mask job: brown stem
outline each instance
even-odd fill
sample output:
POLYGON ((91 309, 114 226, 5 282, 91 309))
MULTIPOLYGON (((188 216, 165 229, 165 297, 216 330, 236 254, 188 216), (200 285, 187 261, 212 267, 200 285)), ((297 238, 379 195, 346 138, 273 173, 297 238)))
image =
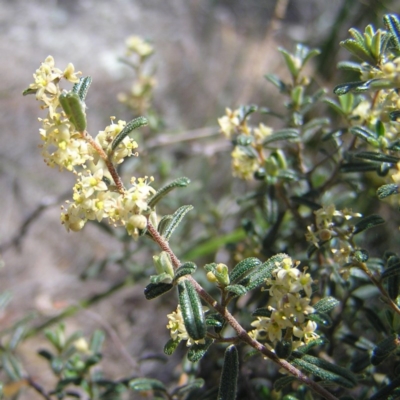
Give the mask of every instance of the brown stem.
POLYGON ((382 285, 375 277, 369 269, 365 263, 360 263, 359 262, 358 267, 366 273, 371 281, 378 289, 382 295, 383 295, 386 302, 396 313, 400 315, 400 309, 397 305, 390 297, 385 289, 382 285))
MULTIPOLYGON (((206 291, 199 285, 195 279, 190 276, 187 278, 193 285, 200 297, 220 314, 221 314, 228 323, 234 329, 241 340, 260 352, 283 368, 298 379, 307 385, 317 393, 327 400, 337 400, 337 398, 325 389, 319 385, 287 361, 279 358, 276 354, 254 339, 247 332, 226 308, 221 305, 206 291)), ((161 236, 150 222, 148 223, 147 229, 161 249, 169 254, 172 262, 175 268, 180 267, 180 262, 171 249, 168 242, 161 236)))
POLYGON ((117 186, 118 190, 121 194, 125 194, 125 189, 117 171, 116 170, 113 164, 103 149, 93 138, 87 131, 82 131, 84 132, 80 132, 82 138, 86 140, 95 150, 99 155, 105 162, 108 169, 113 179, 116 186, 117 186))

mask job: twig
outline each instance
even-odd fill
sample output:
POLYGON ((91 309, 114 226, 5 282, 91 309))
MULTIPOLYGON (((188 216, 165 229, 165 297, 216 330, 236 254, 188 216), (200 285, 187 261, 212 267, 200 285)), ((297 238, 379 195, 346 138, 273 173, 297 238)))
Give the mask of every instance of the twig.
MULTIPOLYGON (((307 385, 316 392, 328 400, 337 400, 337 398, 298 369, 285 360, 281 359, 273 352, 254 339, 250 337, 248 333, 239 323, 228 310, 227 308, 221 305, 199 285, 195 279, 190 276, 186 278, 193 284, 195 289, 202 299, 217 311, 228 323, 234 329, 241 340, 260 352, 283 368, 298 379, 307 385)), ((147 229, 161 249, 165 251, 171 256, 171 260, 175 268, 180 267, 180 261, 173 252, 168 243, 148 221, 147 229)))

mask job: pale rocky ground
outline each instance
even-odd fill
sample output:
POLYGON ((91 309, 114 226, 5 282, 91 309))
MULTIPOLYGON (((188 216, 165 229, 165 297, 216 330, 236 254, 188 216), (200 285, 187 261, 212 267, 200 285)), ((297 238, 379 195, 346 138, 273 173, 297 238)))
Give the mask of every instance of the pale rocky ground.
MULTIPOLYGON (((31 81, 33 73, 47 55, 52 54, 61 70, 70 62, 85 74, 93 76, 93 84, 88 97, 89 131, 96 132, 108 124, 110 114, 127 120, 131 116, 116 100, 117 93, 128 89, 132 80, 132 73, 116 60, 124 53, 124 41, 129 35, 136 34, 151 40, 155 45, 158 85, 154 101, 166 122, 166 131, 180 131, 216 125, 216 117, 222 114, 225 107, 253 101, 260 78, 266 72, 277 72, 281 65, 274 41, 267 36, 268 18, 276 2, 251 2, 256 11, 266 16, 258 19, 254 28, 237 14, 241 10, 230 8, 228 2, 220 2, 210 13, 210 3, 205 0, 112 0, 0 0, 0 196, 1 208, 0 245, 8 242, 18 231, 21 224, 41 202, 53 199, 68 191, 73 182, 72 176, 47 168, 39 156, 38 105, 33 97, 22 97, 21 93, 31 81)), ((124 271, 112 266, 100 278, 83 282, 78 276, 94 255, 99 259, 120 245, 91 225, 79 234, 68 234, 59 222, 59 200, 54 206, 45 211, 31 226, 18 247, 9 247, 1 252, 3 266, 0 272, 0 290, 12 292, 13 300, 0 317, 1 328, 5 328, 29 313, 37 312, 38 322, 81 299, 105 290, 124 276, 124 271)), ((143 287, 139 285, 126 288, 87 311, 82 311, 66 321, 69 333, 79 328, 89 335, 96 328, 105 329, 108 334, 103 365, 106 373, 115 378, 136 374, 150 375, 167 381, 174 372, 174 360, 168 364, 146 363, 140 371, 131 364, 134 360, 147 354, 160 354, 168 336, 165 314, 174 308, 173 299, 167 301, 167 306, 157 314, 158 308, 165 301, 148 303, 142 293, 143 287)), ((341 2, 333 0, 328 8, 320 9, 306 0, 298 1, 291 5, 292 21, 286 32, 280 31, 275 35, 285 42, 289 38, 306 39, 307 32, 299 22, 310 21, 320 12, 334 12, 341 2)), ((46 365, 35 353, 43 343, 43 336, 25 342, 20 352, 28 372, 48 388, 52 377, 46 365)), ((29 390, 20 399, 35 399, 35 394, 29 390)))

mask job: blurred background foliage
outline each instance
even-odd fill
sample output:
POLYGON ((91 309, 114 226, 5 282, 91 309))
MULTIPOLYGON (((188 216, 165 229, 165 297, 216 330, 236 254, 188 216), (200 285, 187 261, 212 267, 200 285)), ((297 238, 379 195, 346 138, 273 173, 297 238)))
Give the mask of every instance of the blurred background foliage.
MULTIPOLYGON (((50 170, 43 165, 37 147, 39 141, 36 103, 21 97, 21 93, 30 81, 33 72, 47 55, 51 54, 61 68, 70 61, 85 75, 92 75, 93 83, 87 100, 89 131, 94 133, 108 125, 110 116, 126 120, 137 117, 131 109, 117 100, 119 94, 128 92, 137 77, 134 70, 120 60, 125 54, 125 40, 132 35, 139 35, 154 45, 154 54, 146 61, 143 71, 155 75, 151 109, 156 123, 134 135, 139 144, 139 157, 124 165, 123 175, 154 175, 156 188, 180 176, 188 176, 193 183, 187 189, 175 192, 162 205, 161 213, 171 212, 184 203, 196 206, 170 243, 180 258, 198 262, 230 261, 232 247, 226 245, 244 237, 239 224, 245 215, 235 201, 253 185, 232 178, 230 168, 230 144, 218 133, 217 118, 224 114, 226 108, 252 103, 276 109, 281 99, 263 77, 267 73, 282 73, 283 60, 276 47, 292 48, 295 41, 321 49, 321 55, 315 59, 313 76, 319 85, 331 89, 339 82, 352 80, 350 76, 336 70, 336 63, 348 56, 338 46, 350 27, 362 28, 369 23, 381 25, 383 13, 400 13, 399 5, 393 0, 333 0, 328 2, 315 0, 169 0, 117 0, 112 2, 88 0, 0 0, 1 61, 0 108, 0 196, 2 215, 0 227, 0 248, 2 260, 0 290, 11 299, 0 315, 3 340, 21 324, 28 338, 20 344, 19 353, 27 373, 36 375, 44 384, 55 381, 35 352, 43 345, 43 328, 65 319, 66 330, 71 333, 80 328, 88 337, 97 329, 103 329, 107 336, 104 349, 103 371, 113 378, 134 374, 155 377, 167 382, 180 375, 179 354, 167 360, 160 354, 168 336, 165 315, 175 307, 174 301, 146 303, 140 280, 154 273, 151 258, 155 248, 147 241, 131 242, 119 231, 112 232, 97 224, 90 224, 79 234, 67 234, 59 222, 59 207, 69 195, 73 177, 50 170)), ((203 377, 213 379, 213 370, 203 366, 203 377)), ((279 129, 279 120, 269 119, 268 123, 279 129)), ((30 390, 23 398, 35 398, 30 390)))

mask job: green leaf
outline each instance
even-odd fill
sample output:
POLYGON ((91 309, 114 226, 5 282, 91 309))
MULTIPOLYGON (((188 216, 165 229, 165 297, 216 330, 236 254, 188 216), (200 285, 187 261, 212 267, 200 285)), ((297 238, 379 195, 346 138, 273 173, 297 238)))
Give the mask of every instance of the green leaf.
POLYGON ((299 74, 301 67, 300 63, 296 64, 294 56, 288 52, 283 48, 279 47, 278 50, 283 56, 286 64, 293 78, 296 78, 299 74))
POLYGON ((398 194, 399 192, 399 186, 396 184, 387 184, 382 186, 377 189, 377 195, 380 200, 381 198, 381 200, 394 194, 398 194))
POLYGON ((306 344, 301 346, 296 349, 297 352, 304 354, 308 353, 311 349, 315 347, 324 345, 329 342, 327 340, 327 339, 321 337, 311 341, 306 344))
POLYGON ((162 272, 161 274, 155 275, 150 276, 150 282, 153 284, 157 284, 163 282, 169 284, 171 284, 172 280, 172 278, 170 274, 166 272, 162 272))
MULTIPOLYGON (((320 50, 315 48, 313 49, 308 49, 307 47, 306 54, 302 60, 302 68, 307 64, 310 59, 315 57, 321 54, 321 52, 320 50)), ((303 47, 305 47, 304 45, 303 47)))
POLYGON ((45 349, 39 349, 41 350, 37 351, 38 355, 39 355, 47 360, 51 362, 54 357, 54 355, 49 351, 45 349))
POLYGON ((172 234, 184 217, 189 211, 193 209, 193 205, 184 205, 186 206, 182 206, 177 210, 175 212, 172 216, 172 218, 168 226, 165 230, 164 237, 167 240, 169 240, 172 234))
POLYGON ((357 126, 350 128, 349 132, 370 144, 374 146, 376 146, 379 144, 377 138, 377 134, 374 132, 364 127, 358 126, 357 126))
POLYGON ((376 171, 378 164, 374 163, 349 163, 341 165, 340 170, 343 173, 365 172, 370 171, 376 171))
POLYGON ((23 373, 21 364, 13 354, 9 352, 3 352, 1 358, 2 363, 2 367, 10 378, 15 381, 18 381, 22 379, 24 374, 23 373))
POLYGON ((330 312, 332 310, 340 304, 340 301, 339 301, 333 297, 329 296, 320 300, 316 303, 313 306, 314 309, 319 312, 326 313, 330 312))
POLYGON ((234 285, 229 285, 225 287, 225 290, 234 294, 237 296, 240 296, 246 294, 248 290, 243 286, 238 284, 234 285))
POLYGON ((164 236, 166 228, 167 228, 170 223, 172 219, 172 215, 166 215, 162 217, 159 222, 157 228, 158 233, 162 236, 164 236))
POLYGON ((172 338, 165 344, 164 349, 164 353, 167 355, 171 355, 174 353, 180 342, 180 339, 174 340, 172 338))
POLYGON ((337 64, 337 68, 340 70, 347 70, 351 71, 356 72, 359 74, 363 73, 362 72, 362 67, 360 63, 348 61, 342 61, 337 64))
POLYGON ((269 309, 265 307, 260 307, 262 308, 257 308, 252 314, 253 317, 267 317, 267 318, 271 317, 272 313, 273 312, 269 309))
POLYGON ((206 334, 206 327, 204 314, 200 298, 192 284, 188 279, 183 279, 178 282, 179 302, 185 327, 188 334, 193 340, 200 340, 204 338, 206 334))
POLYGON ((129 385, 130 389, 137 391, 150 391, 148 390, 166 392, 166 388, 162 382, 156 379, 144 378, 137 378, 129 381, 129 385))
POLYGON ((171 283, 166 283, 160 282, 162 283, 152 283, 148 284, 144 290, 144 293, 147 300, 149 300, 157 297, 167 292, 172 289, 174 285, 171 283))
POLYGON ((386 28, 391 34, 391 39, 394 46, 394 48, 397 54, 399 54, 400 52, 400 22, 398 18, 395 14, 388 14, 383 17, 384 24, 386 28))
POLYGON ((277 341, 277 342, 274 349, 277 356, 282 359, 288 359, 290 356, 292 352, 292 348, 293 344, 291 338, 288 340, 284 338, 281 340, 277 341))
POLYGON ((79 132, 85 132, 87 124, 86 120, 85 107, 79 97, 78 93, 68 92, 64 92, 60 94, 59 99, 60 104, 70 122, 74 125, 75 129, 79 132))
POLYGON ((369 151, 363 151, 365 152, 360 152, 356 154, 355 153, 355 157, 369 160, 379 162, 384 162, 388 163, 393 164, 397 163, 400 159, 397 157, 381 153, 369 151))
POLYGON ((218 313, 214 313, 212 314, 207 314, 205 321, 206 321, 206 325, 211 327, 218 328, 222 328, 224 325, 225 321, 223 317, 219 314, 218 313))
POLYGON ((335 383, 341 386, 348 388, 354 388, 357 384, 357 377, 350 371, 335 364, 330 363, 322 359, 312 356, 308 355, 304 355, 301 359, 294 359, 291 363, 296 366, 308 372, 313 374, 324 380, 335 383))
POLYGON ((358 58, 372 65, 376 65, 376 61, 362 43, 353 39, 347 39, 339 43, 343 47, 358 58))
POLYGON ((285 140, 298 139, 299 137, 299 129, 288 128, 277 131, 270 135, 265 138, 262 144, 264 147, 268 144, 276 141, 285 140))
POLYGON ((319 312, 315 312, 307 316, 307 320, 308 319, 315 322, 319 325, 325 327, 331 327, 333 322, 332 321, 332 320, 328 314, 319 312))
POLYGON ((322 101, 325 103, 329 105, 334 111, 343 116, 346 116, 346 112, 345 111, 341 106, 341 105, 334 100, 329 98, 326 98, 322 101))
POLYGON ((238 136, 233 140, 233 145, 238 146, 249 146, 254 142, 254 138, 251 136, 243 134, 242 134, 238 136))
POLYGON ((362 91, 363 90, 367 90, 369 88, 365 88, 365 81, 356 81, 354 82, 350 82, 342 84, 336 86, 333 91, 336 95, 341 96, 355 90, 359 91, 360 86, 362 91))
POLYGON ((148 124, 148 121, 145 117, 141 116, 134 119, 127 123, 125 127, 120 131, 114 139, 111 145, 111 151, 113 152, 124 139, 126 137, 134 130, 148 124))
POLYGON ((246 275, 252 270, 260 265, 261 265, 261 261, 257 258, 253 257, 249 258, 247 258, 239 262, 232 270, 229 275, 230 281, 232 284, 236 283, 242 278, 246 275))
POLYGON ((257 111, 258 107, 258 106, 253 104, 251 105, 245 105, 240 107, 239 110, 239 118, 241 122, 245 120, 248 116, 257 111))
POLYGON ((265 75, 265 78, 279 89, 280 92, 283 93, 287 92, 287 87, 285 83, 279 79, 279 77, 273 74, 269 74, 265 75))
POLYGON ((213 340, 209 338, 205 338, 205 343, 202 344, 198 343, 193 344, 190 348, 187 355, 189 361, 194 362, 198 362, 206 353, 208 349, 211 345, 213 342, 213 340))
POLYGON ((255 270, 251 271, 247 276, 238 282, 238 284, 242 285, 249 291, 254 289, 264 284, 266 279, 272 277, 272 271, 279 266, 279 265, 284 259, 289 257, 287 254, 281 253, 273 256, 255 270))
POLYGON ((190 179, 186 177, 180 177, 167 185, 158 190, 151 198, 148 202, 149 207, 152 208, 167 194, 176 188, 186 187, 190 183, 190 179))
POLYGON ((363 218, 357 222, 354 226, 353 233, 354 235, 378 225, 379 225, 385 222, 385 220, 380 217, 381 216, 375 214, 363 218))
POLYGON ((371 358, 371 363, 375 366, 381 363, 393 353, 398 349, 399 343, 398 334, 392 334, 377 344, 373 351, 371 358))
POLYGON ((239 369, 239 365, 238 352, 235 346, 231 345, 226 349, 224 357, 224 362, 219 386, 219 390, 217 400, 235 400, 237 392, 237 385, 239 369))
POLYGON ((176 269, 174 279, 176 280, 182 277, 182 276, 189 275, 193 274, 196 270, 197 267, 195 263, 191 262, 186 262, 182 264, 176 269))
POLYGON ((74 85, 72 91, 73 92, 77 94, 82 102, 84 102, 86 98, 89 88, 92 82, 92 78, 90 76, 88 77, 80 78, 79 82, 74 85))

